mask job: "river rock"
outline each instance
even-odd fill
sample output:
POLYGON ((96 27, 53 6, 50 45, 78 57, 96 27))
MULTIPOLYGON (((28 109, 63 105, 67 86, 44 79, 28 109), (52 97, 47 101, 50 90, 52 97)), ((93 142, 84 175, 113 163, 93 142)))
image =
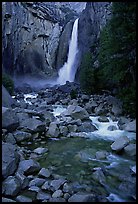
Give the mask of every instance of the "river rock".
POLYGON ((56 122, 51 122, 49 126, 49 128, 47 132, 47 135, 51 137, 58 137, 60 133, 59 129, 56 122))
POLYGON ((49 178, 51 174, 51 172, 47 169, 43 168, 39 171, 38 176, 46 178, 49 178))
POLYGON ((99 122, 109 122, 109 119, 105 116, 100 116, 98 119, 99 122))
POLYGON ((136 154, 136 144, 129 144, 125 147, 124 148, 125 153, 129 155, 130 156, 135 156, 136 154))
POLYGON ((77 119, 84 120, 89 118, 89 115, 87 111, 83 108, 79 106, 71 105, 70 104, 67 108, 67 110, 62 113, 63 115, 70 116, 74 119, 77 119))
POLYGON ((78 127, 79 131, 82 132, 92 132, 98 129, 91 123, 93 122, 88 122, 90 121, 86 122, 88 121, 84 122, 83 122, 81 126, 78 127))
POLYGON ((16 196, 21 189, 21 185, 18 179, 14 176, 10 176, 6 178, 3 182, 2 186, 4 193, 4 195, 12 196, 16 196))
POLYGON ((12 133, 8 133, 5 137, 5 141, 6 143, 10 143, 14 145, 15 143, 16 145, 16 141, 12 133))
POLYGON ((68 202, 91 202, 95 201, 95 198, 93 194, 88 194, 79 192, 71 196, 68 200, 68 202))
POLYGON ((29 183, 29 179, 20 172, 17 171, 15 174, 15 177, 20 181, 21 185, 21 189, 23 189, 27 187, 29 183))
POLYGON ((14 132, 14 134, 13 134, 15 139, 16 139, 17 142, 19 142, 32 138, 32 134, 27 132, 21 131, 16 130, 18 131, 14 132))
POLYGON ((10 175, 12 175, 15 171, 17 169, 20 158, 20 157, 17 151, 16 150, 15 146, 9 143, 2 143, 2 174, 3 178, 5 178, 10 175))
POLYGON ((136 174, 136 166, 137 165, 133 166, 130 168, 133 173, 136 174))
POLYGON ((36 196, 37 200, 49 200, 51 197, 52 196, 48 193, 42 192, 44 191, 39 191, 37 194, 37 198, 36 196))
POLYGON ((49 190, 50 189, 50 185, 49 181, 46 181, 41 187, 42 190, 49 190))
POLYGON ((63 193, 61 190, 56 190, 52 195, 53 199, 54 198, 62 197, 63 193))
POLYGON ((22 172, 27 175, 32 174, 39 171, 40 169, 40 164, 34 160, 30 159, 28 160, 24 160, 19 163, 19 165, 18 170, 22 172))
POLYGON ((15 103, 14 100, 9 93, 6 88, 2 85, 2 106, 10 108, 8 107, 10 107, 15 103))
POLYGON ((33 118, 28 118, 30 119, 27 119, 21 122, 20 124, 20 128, 24 130, 25 131, 33 133, 38 132, 43 132, 45 129, 45 123, 37 119, 33 118))
POLYGON ((113 125, 110 125, 107 129, 107 130, 112 131, 117 130, 117 127, 113 125))
POLYGON ((61 178, 60 179, 52 180, 50 184, 50 189, 53 191, 55 191, 59 189, 66 181, 65 179, 61 178))
POLYGON ((127 136, 122 136, 118 138, 117 138, 113 144, 111 145, 111 149, 117 151, 119 151, 123 149, 129 142, 129 140, 127 136))
POLYGON ((34 186, 35 186, 39 187, 43 185, 45 181, 45 179, 41 178, 34 178, 34 179, 30 181, 29 186, 29 187, 34 186))
POLYGON ((30 191, 38 193, 40 190, 41 189, 37 186, 31 186, 27 189, 30 191))
POLYGON ((69 124, 68 127, 69 132, 71 133, 72 132, 76 132, 78 130, 78 126, 77 125, 73 125, 69 124))
POLYGON ((21 195, 20 195, 16 197, 16 201, 19 202, 26 202, 24 203, 28 202, 32 202, 32 199, 28 197, 21 195))
POLYGON ((19 120, 15 111, 9 108, 3 107, 2 108, 2 127, 3 129, 7 129, 8 131, 12 131, 16 129, 19 125, 19 120))
POLYGON ((108 152, 104 151, 97 151, 96 154, 96 159, 105 159, 108 154, 108 152))
POLYGON ((113 106, 111 112, 116 116, 120 116, 122 113, 122 106, 118 104, 114 105, 113 106))
POLYGON ((37 147, 39 148, 34 149, 34 153, 39 154, 39 155, 42 154, 46 153, 48 150, 47 148, 37 147))
POLYGON ((93 178, 94 179, 100 183, 102 184, 105 183, 106 179, 106 178, 102 170, 103 169, 99 169, 95 171, 92 176, 93 178))
POLYGON ((17 202, 15 200, 3 197, 2 198, 2 202, 17 202))
POLYGON ((66 136, 67 136, 68 132, 68 128, 65 126, 60 126, 59 128, 61 135, 66 136))
POLYGON ((123 124, 123 129, 130 132, 136 132, 136 120, 132 120, 134 121, 129 122, 124 125, 123 124))
POLYGON ((66 202, 67 201, 63 198, 62 197, 58 198, 51 198, 50 197, 49 202, 60 202, 58 203, 62 202, 66 202))

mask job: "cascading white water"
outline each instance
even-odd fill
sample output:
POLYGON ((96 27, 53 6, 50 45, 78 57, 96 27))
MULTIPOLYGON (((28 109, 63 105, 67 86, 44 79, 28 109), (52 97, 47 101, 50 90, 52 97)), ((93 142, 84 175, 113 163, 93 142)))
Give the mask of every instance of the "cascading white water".
POLYGON ((68 81, 73 82, 75 77, 76 71, 76 67, 74 66, 75 64, 75 59, 78 52, 78 19, 76 19, 74 23, 72 33, 70 42, 69 47, 69 51, 67 61, 59 71, 58 76, 59 74, 59 76, 57 80, 57 84, 61 84, 62 85, 66 83, 66 81, 68 81))

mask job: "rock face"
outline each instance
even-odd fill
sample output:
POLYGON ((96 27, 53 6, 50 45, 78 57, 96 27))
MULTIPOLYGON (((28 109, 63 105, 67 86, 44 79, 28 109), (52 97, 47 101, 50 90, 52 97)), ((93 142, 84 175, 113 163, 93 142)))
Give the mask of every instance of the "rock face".
POLYGON ((6 177, 13 174, 17 168, 18 162, 19 164, 19 158, 20 160, 19 154, 16 152, 15 147, 15 146, 9 143, 2 143, 2 174, 3 178, 7 178, 6 177))
POLYGON ((14 102, 12 98, 4 86, 2 84, 2 106, 7 107, 11 107, 12 104, 14 104, 14 102))
MULTIPOLYGON (((81 63, 81 59, 83 55, 87 52, 91 50, 91 51, 94 57, 95 56, 96 48, 94 48, 95 46, 98 47, 98 40, 100 33, 101 30, 105 25, 110 16, 111 12, 110 11, 110 7, 111 3, 109 2, 87 2, 85 10, 84 10, 80 16, 79 20, 78 31, 78 37, 79 55, 79 64, 81 63)), ((79 68, 78 71, 76 74, 76 78, 79 79, 79 68)))
POLYGON ((16 129, 17 128, 19 124, 19 120, 15 111, 9 108, 3 107, 2 108, 2 128, 6 128, 8 131, 12 131, 16 129))
POLYGON ((25 75, 40 77, 44 76, 48 77, 54 74, 55 70, 55 63, 57 52, 58 45, 60 36, 64 25, 74 16, 78 14, 69 4, 65 5, 60 2, 14 2, 10 3, 6 2, 3 2, 2 6, 3 44, 3 69, 7 72, 12 75, 20 76, 25 75))

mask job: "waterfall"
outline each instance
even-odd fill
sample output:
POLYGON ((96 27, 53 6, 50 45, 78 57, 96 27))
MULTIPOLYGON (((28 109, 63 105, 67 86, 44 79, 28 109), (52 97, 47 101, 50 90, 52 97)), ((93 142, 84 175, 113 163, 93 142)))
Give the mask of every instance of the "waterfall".
POLYGON ((69 50, 68 54, 67 63, 66 61, 61 69, 60 69, 58 74, 59 76, 57 80, 57 84, 61 84, 61 85, 66 83, 66 81, 68 81, 73 82, 75 77, 77 67, 76 69, 75 64, 75 59, 78 52, 78 19, 76 19, 74 23, 72 33, 70 42, 69 46, 69 50))

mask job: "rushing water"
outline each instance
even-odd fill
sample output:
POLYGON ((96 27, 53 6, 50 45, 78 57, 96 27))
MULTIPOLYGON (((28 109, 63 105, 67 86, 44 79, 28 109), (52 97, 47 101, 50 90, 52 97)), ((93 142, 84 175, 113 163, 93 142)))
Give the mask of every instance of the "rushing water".
MULTIPOLYGON (((95 126, 99 129, 91 133, 87 133, 87 137, 85 138, 73 137, 75 138, 55 138, 51 138, 44 142, 40 141, 36 142, 36 141, 28 148, 32 150, 38 147, 46 147, 49 151, 45 154, 38 158, 41 167, 49 168, 53 168, 53 173, 64 176, 71 182, 78 182, 82 185, 87 185, 92 188, 93 192, 105 195, 110 202, 133 202, 130 192, 119 190, 119 187, 122 181, 128 182, 127 178, 128 179, 134 179, 130 177, 130 168, 136 165, 135 159, 131 159, 126 155, 118 155, 111 151, 111 145, 117 136, 118 137, 127 133, 130 140, 137 138, 135 133, 126 132, 118 129, 117 121, 112 121, 110 117, 108 122, 98 122, 98 116, 91 116, 90 118, 95 126), (105 178, 102 177, 98 180, 95 179, 93 175, 93 169, 100 169, 100 168, 104 170, 105 174, 105 178), (97 151, 106 151, 107 155, 105 158, 99 159, 95 156, 97 151), (117 128, 112 131, 108 130, 109 125, 113 125, 117 128), (101 179, 101 182, 98 181, 101 179)), ((57 117, 66 109, 61 106, 53 106, 53 114, 57 117)))
POLYGON ((59 71, 58 75, 59 75, 58 79, 57 80, 57 84, 65 84, 67 80, 68 81, 73 82, 75 77, 76 70, 75 63, 75 59, 78 52, 78 41, 77 43, 78 39, 78 19, 76 19, 74 23, 72 33, 70 42, 69 47, 69 51, 67 61, 59 71))

